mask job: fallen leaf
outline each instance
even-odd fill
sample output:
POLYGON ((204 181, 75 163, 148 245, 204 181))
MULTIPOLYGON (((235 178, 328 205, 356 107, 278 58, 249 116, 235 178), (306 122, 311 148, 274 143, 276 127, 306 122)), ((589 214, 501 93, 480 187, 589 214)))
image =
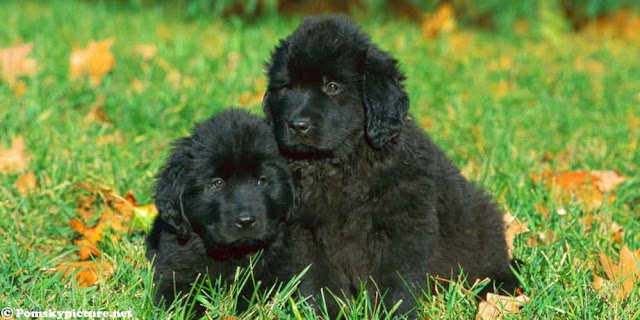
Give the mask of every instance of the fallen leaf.
POLYGON ((174 69, 169 72, 166 77, 165 80, 167 82, 175 89, 180 89, 182 85, 182 78, 183 78, 179 71, 178 71, 174 69))
POLYGON ((76 79, 88 75, 91 85, 95 87, 101 83, 102 79, 115 65, 115 58, 110 49, 113 44, 113 39, 108 39, 101 41, 90 41, 86 49, 77 49, 72 51, 70 59, 70 79, 76 79))
POLYGON ((621 10, 611 14, 599 16, 597 19, 592 19, 582 28, 581 33, 591 35, 600 36, 615 36, 627 39, 634 40, 640 39, 639 38, 637 30, 640 30, 640 16, 633 14, 633 10, 621 10))
POLYGON ((85 118, 86 121, 90 121, 109 122, 109 120, 106 114, 102 109, 103 106, 105 101, 105 97, 103 93, 100 93, 97 97, 95 102, 92 105, 89 112, 85 118))
POLYGON ((21 80, 17 80, 11 87, 11 88, 16 96, 19 97, 23 96, 26 93, 27 89, 28 89, 26 84, 22 81, 21 80))
POLYGON ((527 243, 528 246, 532 247, 540 245, 547 245, 553 242, 554 240, 554 235, 553 231, 549 230, 545 231, 547 232, 539 232, 534 235, 529 236, 527 243))
POLYGON ((603 268, 610 283, 594 277, 594 289, 599 290, 606 286, 612 286, 615 291, 616 297, 621 300, 626 300, 632 292, 638 280, 640 282, 640 249, 636 250, 633 252, 625 245, 620 252, 620 257, 619 262, 617 265, 614 260, 606 256, 604 252, 600 254, 599 259, 600 263, 603 268))
POLYGON ((134 52, 144 60, 150 60, 154 57, 155 57, 157 53, 157 49, 155 45, 151 44, 143 44, 139 45, 135 45, 134 52))
POLYGON ((624 235, 624 231, 622 227, 618 224, 614 222, 613 222, 610 227, 610 229, 613 234, 613 238, 614 242, 618 244, 622 244, 622 242, 624 235))
POLYGON ((456 28, 456 24, 453 7, 448 3, 444 3, 437 8, 432 14, 427 15, 423 18, 422 25, 422 32, 425 37, 429 39, 432 39, 443 33, 448 33, 452 32, 456 28))
POLYGON ((585 233, 589 233, 591 230, 593 223, 594 219, 594 215, 593 214, 589 214, 582 218, 580 220, 584 227, 584 231, 585 233))
POLYGON ((87 196, 83 194, 77 194, 76 201, 77 205, 76 207, 76 211, 83 222, 87 223, 93 218, 95 214, 94 207, 95 199, 93 193, 87 196))
POLYGON ((505 240, 506 240, 509 257, 512 257, 514 239, 516 235, 528 232, 530 231, 525 223, 520 222, 516 217, 507 212, 503 217, 503 223, 505 230, 505 240))
POLYGON ((245 92, 240 95, 239 102, 240 106, 245 107, 250 107, 254 105, 260 105, 262 101, 263 97, 263 93, 261 92, 245 92))
POLYGON ((25 196, 31 191, 35 189, 36 185, 36 179, 35 175, 33 171, 29 171, 19 176, 17 180, 15 181, 14 185, 18 191, 21 195, 25 196))
POLYGON ((530 301, 531 299, 524 295, 520 295, 516 297, 505 296, 489 293, 488 292, 486 301, 482 301, 479 305, 475 320, 482 320, 501 319, 506 314, 518 314, 524 304, 530 301))
POLYGON ((158 213, 156 206, 152 203, 146 205, 134 207, 134 218, 132 226, 135 228, 139 228, 143 230, 149 230, 158 213))
POLYGON ((104 230, 104 222, 101 218, 101 221, 92 227, 87 227, 83 222, 78 219, 72 219, 69 223, 72 229, 80 234, 82 238, 73 240, 73 243, 79 247, 80 260, 88 260, 91 256, 98 257, 102 254, 97 247, 98 242, 102 241, 104 230))
POLYGON ((33 43, 25 43, 27 44, 22 44, 11 47, 0 49, 0 80, 6 81, 10 84, 14 84, 17 78, 23 76, 29 76, 35 74, 36 70, 36 61, 25 57, 30 54, 33 47, 33 43))
POLYGON ((124 145, 127 141, 125 136, 120 132, 120 131, 116 130, 112 133, 107 135, 100 136, 96 138, 96 143, 98 146, 102 146, 106 144, 124 145))
POLYGON ((543 204, 539 203, 535 203, 534 206, 535 210, 542 214, 542 216, 547 217, 549 216, 549 212, 548 210, 543 204))
POLYGON ((25 153, 25 148, 24 141, 22 137, 18 136, 13 138, 11 147, 7 149, 0 147, 0 172, 5 173, 15 173, 23 170, 27 168, 29 164, 29 159, 25 153))
POLYGON ((145 91, 147 87, 147 85, 140 80, 136 78, 134 78, 131 84, 131 86, 136 93, 141 93, 145 91))
POLYGON ((615 196, 610 194, 615 188, 627 179, 627 178, 614 171, 595 171, 581 170, 552 174, 550 169, 540 174, 535 174, 531 175, 532 180, 537 184, 545 184, 548 190, 553 193, 555 200, 567 203, 576 200, 584 204, 588 210, 592 210, 600 208, 605 201, 605 195, 609 193, 608 202, 615 201, 615 196))
POLYGON ((107 262, 81 261, 77 262, 71 262, 63 263, 56 267, 54 271, 63 273, 63 280, 67 279, 71 276, 74 276, 79 287, 87 287, 99 284, 100 280, 109 277, 115 273, 115 267, 107 262))

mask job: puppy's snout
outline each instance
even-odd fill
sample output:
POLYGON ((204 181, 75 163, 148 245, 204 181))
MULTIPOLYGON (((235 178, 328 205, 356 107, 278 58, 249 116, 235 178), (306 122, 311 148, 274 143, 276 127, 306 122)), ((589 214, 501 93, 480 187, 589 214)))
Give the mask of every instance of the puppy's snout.
POLYGON ((309 130, 311 126, 310 120, 307 118, 297 118, 290 120, 288 123, 289 128, 293 134, 306 134, 309 130))
POLYGON ((256 224, 256 218, 254 214, 250 212, 240 212, 236 217, 236 225, 239 229, 240 228, 250 227, 256 224))

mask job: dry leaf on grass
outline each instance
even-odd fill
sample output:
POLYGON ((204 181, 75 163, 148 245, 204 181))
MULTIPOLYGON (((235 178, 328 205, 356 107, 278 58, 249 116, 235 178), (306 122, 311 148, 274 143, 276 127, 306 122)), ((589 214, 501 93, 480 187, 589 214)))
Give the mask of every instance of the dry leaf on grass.
POLYGON ((627 178, 614 171, 595 171, 581 170, 552 174, 550 169, 540 174, 535 174, 531 175, 531 179, 537 184, 544 184, 549 191, 553 193, 555 200, 567 203, 576 200, 585 205, 588 210, 599 209, 606 200, 610 202, 615 200, 615 196, 609 194, 619 185, 627 179, 627 178), (608 200, 604 197, 608 194, 608 200))
POLYGON ((489 293, 488 292, 486 301, 482 301, 479 305, 475 320, 482 320, 501 319, 506 314, 516 314, 520 313, 521 307, 531 299, 524 295, 520 295, 516 297, 505 296, 489 293))
POLYGON ((77 210, 79 218, 75 218, 69 222, 71 228, 81 236, 72 242, 79 247, 80 261, 63 263, 54 269, 55 271, 64 272, 65 279, 74 272, 80 286, 90 286, 98 283, 99 277, 107 277, 114 273, 114 267, 104 261, 101 266, 87 260, 92 257, 99 257, 101 253, 97 246, 98 242, 102 242, 109 229, 115 233, 111 236, 116 239, 122 234, 133 230, 131 220, 133 216, 144 216, 148 219, 153 219, 157 213, 154 205, 139 206, 132 191, 127 192, 122 197, 109 187, 96 187, 86 184, 81 184, 75 188, 88 191, 90 195, 79 194, 77 200, 77 210), (98 221, 91 226, 89 221, 94 220, 96 212, 96 199, 101 199, 102 209, 98 221))
POLYGON ((36 188, 36 179, 35 175, 33 171, 29 171, 19 176, 17 180, 15 181, 14 185, 18 191, 22 196, 25 196, 30 192, 36 188))
POLYGON ((436 9, 434 13, 427 15, 423 18, 422 25, 422 32, 425 37, 431 39, 436 37, 442 33, 447 33, 453 31, 455 28, 456 24, 453 7, 450 4, 446 3, 441 5, 436 9))
POLYGON ((29 159, 25 153, 25 148, 24 141, 22 137, 18 136, 13 138, 11 147, 7 149, 0 147, 0 172, 5 173, 15 173, 23 170, 27 168, 29 164, 29 159))
POLYGON ((103 236, 104 222, 102 219, 95 226, 87 227, 83 222, 78 219, 72 219, 69 223, 72 229, 80 234, 81 238, 73 240, 74 244, 80 247, 79 250, 80 260, 88 260, 91 256, 100 257, 100 252, 96 246, 98 242, 102 241, 103 236))
POLYGON ((25 57, 30 54, 33 47, 33 43, 28 43, 26 44, 22 44, 7 48, 0 49, 0 80, 6 81, 10 84, 14 84, 18 77, 33 75, 36 71, 36 60, 25 57))
POLYGON ((155 45, 151 44, 139 44, 141 45, 136 45, 134 49, 134 52, 144 60, 150 60, 154 57, 155 57, 157 53, 157 49, 155 45))
POLYGON ((600 254, 599 259, 601 266, 602 266, 609 281, 606 281, 602 278, 596 275, 594 277, 594 288, 597 292, 601 290, 606 286, 613 286, 617 298, 621 300, 626 300, 633 290, 637 282, 640 281, 640 249, 632 251, 625 245, 621 250, 619 263, 616 263, 614 259, 608 257, 603 253, 600 254))
POLYGON ((610 231, 612 232, 614 242, 618 244, 622 244, 623 239, 624 235, 624 229, 618 224, 614 222, 613 222, 610 227, 610 231))
POLYGON ((85 116, 85 120, 91 122, 91 121, 104 122, 110 122, 106 114, 102 109, 105 101, 105 97, 103 93, 100 93, 97 97, 95 102, 91 105, 89 113, 85 116))
POLYGON ((70 58, 70 79, 76 79, 88 75, 91 85, 95 87, 101 83, 102 79, 115 65, 115 58, 110 49, 113 44, 113 39, 108 39, 101 41, 90 41, 86 49, 76 49, 72 51, 70 58))
POLYGON ((517 218, 509 213, 506 213, 503 217, 503 223, 505 230, 505 236, 509 257, 512 257, 514 239, 516 235, 528 232, 530 231, 525 223, 520 222, 517 218))
POLYGON ((135 227, 144 229, 148 227, 157 213, 155 206, 151 205, 139 206, 132 191, 129 191, 123 196, 118 195, 113 189, 106 187, 95 187, 83 184, 77 188, 89 191, 90 195, 79 194, 77 198, 77 211, 79 218, 74 219, 69 222, 72 229, 81 236, 72 242, 79 247, 80 260, 88 260, 91 256, 96 257, 100 256, 100 252, 96 245, 103 240, 109 229, 115 232, 117 237, 121 234, 129 232, 135 227), (96 215, 96 205, 95 201, 96 197, 102 200, 102 210, 96 223, 90 224, 96 215), (137 224, 131 222, 134 215, 139 221, 135 221, 137 224))
POLYGON ((99 284, 100 280, 109 277, 114 274, 116 268, 107 262, 81 261, 79 262, 75 262, 63 263, 56 267, 54 271, 63 273, 63 279, 67 279, 71 276, 74 276, 79 287, 87 287, 99 284))

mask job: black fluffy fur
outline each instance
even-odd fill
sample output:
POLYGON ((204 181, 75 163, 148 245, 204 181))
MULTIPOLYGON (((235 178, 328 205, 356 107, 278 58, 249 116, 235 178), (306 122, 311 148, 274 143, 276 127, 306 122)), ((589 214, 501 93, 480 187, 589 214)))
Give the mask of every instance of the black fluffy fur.
POLYGON ((403 299, 401 311, 405 312, 413 308, 422 290, 428 289, 426 275, 448 278, 456 277, 462 267, 470 282, 488 277, 494 280, 493 285, 509 292, 516 290, 518 282, 510 269, 502 224, 502 215, 484 191, 464 178, 459 170, 408 116, 409 100, 402 84, 405 77, 398 69, 397 62, 390 54, 379 49, 352 21, 340 16, 309 18, 277 46, 267 67, 269 85, 263 101, 264 111, 271 123, 282 153, 290 159, 289 164, 300 187, 300 201, 295 220, 313 231, 315 240, 328 256, 331 272, 346 293, 356 294, 362 281, 374 280, 382 292, 386 291, 385 302, 388 307, 403 299), (311 125, 305 133, 293 131, 288 123, 294 119, 307 119, 311 125), (327 94, 331 82, 342 88, 338 94, 327 94))
MULTIPOLYGON (((147 239, 147 258, 153 261, 155 286, 157 291, 157 304, 165 300, 165 306, 170 305, 178 293, 187 294, 198 277, 208 274, 212 282, 221 277, 224 282, 232 282, 237 267, 247 267, 253 252, 264 251, 253 271, 254 280, 262 282, 263 288, 268 288, 277 281, 286 281, 309 265, 314 264, 304 278, 300 287, 303 293, 314 294, 313 290, 331 281, 321 276, 323 270, 328 269, 308 230, 287 224, 294 206, 295 189, 292 177, 285 161, 280 155, 270 129, 262 119, 240 110, 231 110, 219 114, 196 126, 192 135, 175 142, 172 152, 157 179, 155 201, 159 214, 147 239), (253 225, 236 226, 238 215, 253 215, 256 221, 253 225), (216 178, 223 179, 223 185, 215 185, 216 178)), ((243 289, 244 298, 248 298, 255 291, 252 286, 243 289)), ((246 308, 246 302, 240 301, 239 312, 246 308)), ((202 308, 198 307, 198 314, 202 314, 202 308)))

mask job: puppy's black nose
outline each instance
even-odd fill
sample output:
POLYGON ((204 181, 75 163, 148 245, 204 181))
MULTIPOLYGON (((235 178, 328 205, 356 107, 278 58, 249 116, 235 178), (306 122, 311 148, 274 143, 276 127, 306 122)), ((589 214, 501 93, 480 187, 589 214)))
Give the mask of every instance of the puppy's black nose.
POLYGON ((251 213, 246 212, 242 212, 236 216, 236 226, 240 228, 246 227, 254 225, 256 220, 255 216, 251 213))
POLYGON ((292 132, 298 134, 304 134, 308 132, 310 128, 311 125, 309 119, 303 118, 295 118, 297 119, 293 119, 288 122, 289 127, 292 132))

